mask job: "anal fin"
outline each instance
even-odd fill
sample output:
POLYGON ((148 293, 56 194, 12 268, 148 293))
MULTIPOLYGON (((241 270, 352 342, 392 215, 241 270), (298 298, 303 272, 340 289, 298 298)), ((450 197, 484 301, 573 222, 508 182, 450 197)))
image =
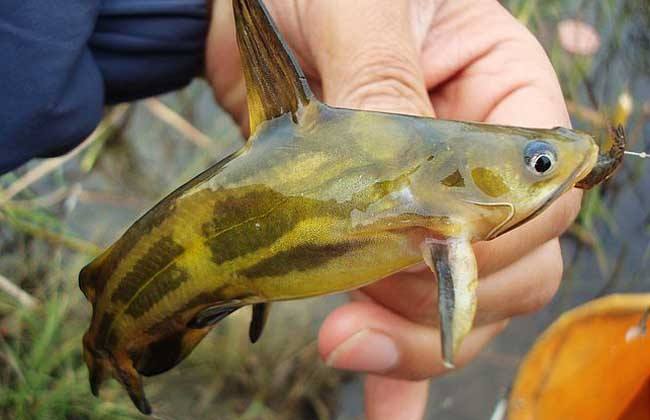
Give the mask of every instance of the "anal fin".
POLYGON ((253 305, 252 312, 252 318, 249 330, 249 338, 252 343, 256 343, 260 338, 268 318, 270 311, 271 303, 259 303, 253 305))

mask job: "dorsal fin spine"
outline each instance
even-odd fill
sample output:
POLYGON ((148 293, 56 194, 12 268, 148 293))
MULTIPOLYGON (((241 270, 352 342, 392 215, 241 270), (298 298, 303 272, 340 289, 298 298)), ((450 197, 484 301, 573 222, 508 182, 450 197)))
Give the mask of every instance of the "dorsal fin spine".
POLYGON ((261 0, 233 0, 237 37, 246 82, 251 128, 252 133, 261 122, 272 119, 290 112, 294 122, 298 122, 297 114, 301 108, 309 104, 314 98, 306 79, 296 59, 285 42, 261 0))

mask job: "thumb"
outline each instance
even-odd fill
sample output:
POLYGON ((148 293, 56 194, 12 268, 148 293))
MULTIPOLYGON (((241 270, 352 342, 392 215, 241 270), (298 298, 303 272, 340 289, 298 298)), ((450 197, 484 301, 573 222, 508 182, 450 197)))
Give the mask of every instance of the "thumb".
POLYGON ((425 14, 433 15, 433 2, 402 0, 312 0, 306 10, 305 22, 311 26, 305 35, 321 78, 324 100, 331 105, 419 115, 433 115, 433 110, 425 84, 420 61, 422 45, 431 19, 422 18, 425 14))

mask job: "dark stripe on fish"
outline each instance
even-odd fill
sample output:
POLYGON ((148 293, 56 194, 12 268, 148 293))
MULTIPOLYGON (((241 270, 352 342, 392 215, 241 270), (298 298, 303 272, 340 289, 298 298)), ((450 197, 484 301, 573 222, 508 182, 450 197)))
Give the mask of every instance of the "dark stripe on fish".
MULTIPOLYGON (((110 249, 110 253, 93 280, 97 297, 101 294, 109 278, 118 265, 127 260, 130 253, 140 241, 146 241, 151 231, 166 222, 174 212, 178 200, 184 193, 208 179, 217 175, 225 166, 229 162, 241 153, 243 149, 232 154, 213 166, 209 168, 168 195, 136 221, 110 249)), ((211 199, 214 193, 212 190, 207 189, 196 192, 180 201, 183 206, 191 206, 196 203, 201 203, 211 199)))
POLYGON ((111 297, 112 303, 124 302, 128 302, 137 292, 142 285, 144 281, 153 277, 166 267, 178 256, 184 251, 183 247, 174 241, 171 237, 167 236, 160 239, 150 246, 145 255, 140 258, 129 272, 124 276, 111 297))
POLYGON ((97 331, 95 335, 98 339, 96 341, 104 343, 103 348, 108 349, 112 348, 117 342, 117 337, 115 331, 111 331, 111 327, 115 318, 114 314, 107 312, 103 314, 97 331))
POLYGON ((234 229, 227 231, 216 237, 207 241, 212 253, 212 260, 218 265, 255 252, 271 245, 294 228, 300 221, 309 216, 301 213, 299 208, 291 207, 292 203, 288 202, 286 206, 276 209, 271 216, 252 220, 234 229))
POLYGON ((137 360, 136 369, 139 373, 145 376, 153 376, 164 372, 176 366, 180 361, 183 355, 183 332, 179 331, 174 334, 168 336, 162 337, 146 346, 144 353, 136 359, 132 355, 132 359, 137 360))
POLYGON ((203 224, 203 236, 208 237, 219 234, 223 230, 240 224, 255 217, 258 217, 281 204, 286 198, 286 197, 266 187, 260 186, 253 186, 226 190, 220 190, 219 198, 214 205, 213 210, 213 218, 210 222, 203 224))
POLYGON ((207 244, 211 251, 212 255, 212 260, 218 265, 235 259, 269 246, 293 228, 297 221, 293 220, 279 220, 275 217, 272 219, 254 220, 246 223, 235 229, 227 231, 218 236, 207 241, 207 244))
POLYGON ((98 327, 97 336, 102 336, 107 334, 114 319, 114 315, 106 311, 103 315, 98 327))
POLYGON ((156 278, 144 287, 126 309, 125 313, 136 318, 141 316, 152 308, 156 304, 179 287, 190 278, 187 271, 179 267, 174 263, 156 275, 156 278))
POLYGON ((219 200, 215 203, 213 213, 213 220, 203 225, 203 235, 207 238, 206 242, 212 253, 212 260, 219 265, 269 245, 279 238, 284 232, 276 234, 272 231, 267 231, 268 222, 264 223, 264 231, 262 231, 262 225, 257 221, 287 199, 282 195, 264 187, 257 187, 253 186, 223 192, 219 200))
POLYGON ((129 262, 129 256, 133 249, 140 243, 148 240, 148 236, 152 230, 165 222, 172 211, 174 204, 173 202, 163 201, 158 204, 147 213, 125 232, 123 236, 108 250, 109 253, 106 258, 94 273, 93 283, 96 295, 100 296, 113 273, 120 264, 129 262))
POLYGON ((350 212, 347 206, 338 204, 333 201, 323 201, 301 197, 287 197, 263 186, 246 187, 247 191, 243 194, 238 190, 233 190, 230 194, 226 195, 215 204, 213 221, 203 226, 203 234, 207 238, 206 242, 212 253, 212 260, 218 265, 255 252, 269 246, 294 229, 297 224, 304 220, 317 216, 333 216, 342 218, 350 212))
POLYGON ((288 250, 280 252, 269 258, 265 259, 250 267, 241 271, 240 274, 248 278, 270 277, 279 276, 295 271, 306 271, 328 262, 347 253, 364 246, 369 243, 366 241, 350 241, 338 243, 321 245, 313 244, 304 244, 288 250))

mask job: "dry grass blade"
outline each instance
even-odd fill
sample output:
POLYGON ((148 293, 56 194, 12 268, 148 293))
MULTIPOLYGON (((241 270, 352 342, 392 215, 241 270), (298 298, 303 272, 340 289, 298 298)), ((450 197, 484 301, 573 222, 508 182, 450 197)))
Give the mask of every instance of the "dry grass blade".
POLYGON ((200 131, 180 115, 160 101, 156 99, 149 99, 144 101, 145 106, 153 115, 173 128, 191 142, 200 148, 205 149, 216 155, 218 151, 217 150, 212 139, 200 131))
MULTIPOLYGON (((29 222, 17 220, 11 220, 12 226, 16 229, 32 236, 43 239, 55 245, 62 245, 74 251, 91 256, 95 256, 101 253, 102 248, 91 242, 82 239, 56 232, 29 222)), ((8 219, 4 215, 0 214, 0 221, 5 221, 8 219)))
POLYGON ((38 300, 33 297, 14 283, 2 275, 0 273, 0 289, 10 296, 16 300, 19 304, 28 309, 32 309, 38 306, 38 300))
POLYGON ((116 207, 133 209, 139 211, 147 207, 148 201, 137 196, 132 196, 113 194, 107 192, 86 190, 80 189, 77 194, 77 198, 80 203, 99 205, 108 205, 116 207))
POLYGON ((22 200, 14 200, 14 202, 24 207, 40 207, 45 208, 53 206, 65 200, 70 194, 70 187, 62 186, 50 193, 38 196, 32 199, 22 200))
POLYGON ((120 105, 115 107, 90 136, 74 149, 65 155, 55 158, 47 159, 33 168, 13 183, 4 191, 0 191, 0 205, 5 204, 18 194, 42 178, 46 176, 72 159, 94 142, 108 129, 121 119, 128 109, 130 105, 120 105))

